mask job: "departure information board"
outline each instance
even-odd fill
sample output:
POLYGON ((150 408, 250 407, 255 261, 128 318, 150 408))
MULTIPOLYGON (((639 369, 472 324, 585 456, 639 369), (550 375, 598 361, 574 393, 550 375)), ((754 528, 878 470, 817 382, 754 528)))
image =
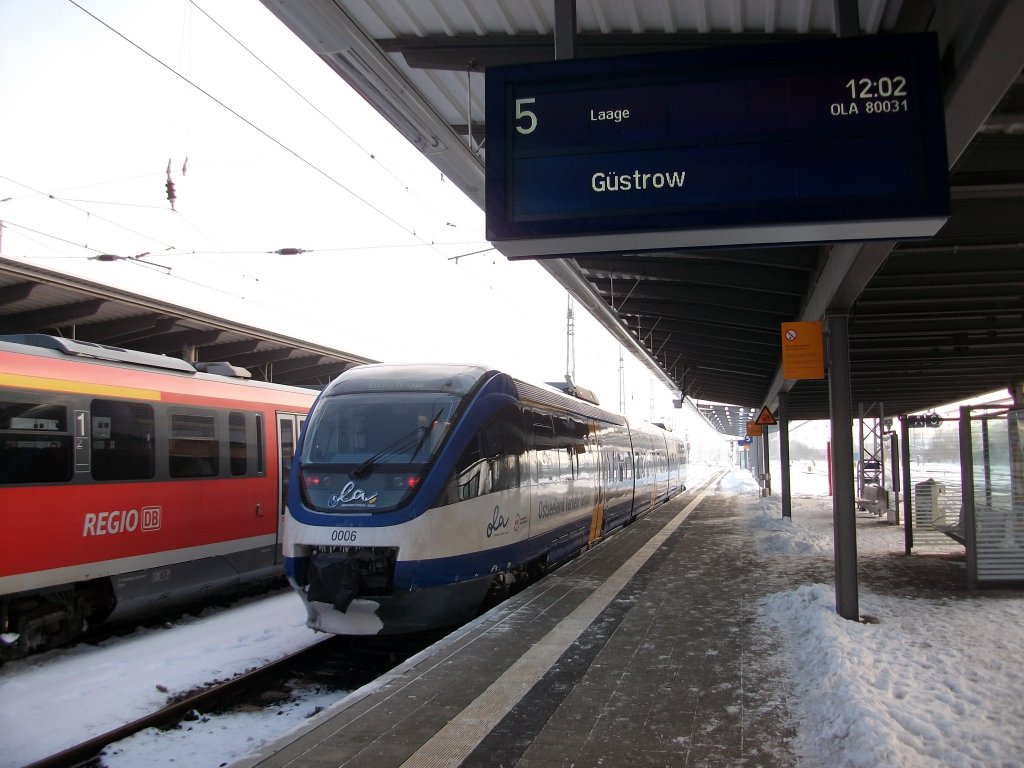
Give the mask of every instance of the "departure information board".
POLYGON ((486 220, 488 239, 509 258, 554 256, 606 251, 926 237, 936 233, 950 213, 944 120, 936 37, 925 34, 862 37, 687 51, 606 59, 580 59, 486 70, 486 220))

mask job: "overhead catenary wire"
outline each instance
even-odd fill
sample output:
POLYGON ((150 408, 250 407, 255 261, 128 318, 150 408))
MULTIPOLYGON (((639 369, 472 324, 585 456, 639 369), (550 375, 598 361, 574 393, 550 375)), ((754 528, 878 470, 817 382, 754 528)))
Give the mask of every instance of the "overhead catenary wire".
POLYGON ((407 184, 390 170, 378 157, 376 153, 363 146, 358 140, 345 130, 283 77, 204 9, 194 0, 189 0, 192 6, 202 13, 212 23, 278 80, 296 96, 312 109, 364 154, 415 198, 418 202, 431 211, 441 219, 447 219, 444 215, 432 207, 429 201, 412 192, 407 184))
MULTIPOLYGON (((311 248, 285 247, 273 250, 250 249, 240 250, 219 249, 215 250, 205 250, 185 249, 159 241, 133 229, 124 226, 79 207, 75 203, 120 205, 158 210, 164 210, 163 206, 71 199, 44 192, 15 179, 0 174, 1 179, 29 190, 36 196, 41 196, 66 205, 79 212, 159 244, 165 249, 161 256, 247 255, 260 254, 293 255, 333 252, 337 253, 376 250, 397 250, 413 248, 435 248, 443 246, 462 246, 479 244, 479 240, 461 241, 437 241, 413 243, 401 243, 311 248)), ((4 218, 4 224, 99 254, 106 253, 111 249, 100 249, 4 218)), ((462 258, 492 251, 492 246, 447 258, 456 262, 462 258)), ((191 227, 199 234, 206 237, 187 217, 178 212, 176 217, 191 227)), ((81 258, 76 256, 65 256, 60 258, 81 258)))
MULTIPOLYGON (((32 196, 27 195, 9 198, 0 201, 26 199, 30 197, 42 195, 57 200, 67 200, 71 202, 79 202, 130 206, 135 204, 105 201, 77 200, 73 198, 64 198, 62 193, 102 186, 122 184, 126 182, 151 178, 155 176, 163 176, 163 171, 156 171, 128 177, 124 177, 68 187, 59 188, 50 193, 34 191, 32 196)), ((1 175, 0 177, 31 190, 32 188, 1 175)))
POLYGON ((135 203, 116 201, 93 200, 89 199, 73 198, 63 197, 52 193, 45 195, 56 202, 77 203, 91 205, 107 205, 121 207, 129 207, 156 210, 164 210, 166 205, 161 206, 139 203, 135 203))
POLYGON ((49 193, 44 192, 22 182, 0 174, 0 178, 11 183, 32 191, 35 195, 45 197, 69 207, 87 216, 93 217, 105 223, 132 234, 143 238, 151 242, 158 243, 166 247, 174 248, 174 246, 133 229, 106 218, 73 204, 74 201, 69 201, 49 193))
MULTIPOLYGON (((351 195, 379 213, 383 213, 356 193, 277 140, 231 108, 160 61, 77 2, 70 0, 71 4, 110 31, 118 35, 132 46, 181 79, 230 112, 266 138, 283 148, 306 165, 312 168, 351 195)), ((165 256, 184 255, 196 255, 204 253, 219 254, 232 252, 223 249, 202 251, 196 250, 186 250, 149 236, 132 228, 123 226, 116 221, 94 214, 90 211, 74 204, 79 201, 74 199, 64 200, 58 194, 44 192, 23 184, 36 195, 68 206, 74 210, 153 242, 158 243, 166 249, 160 254, 165 256)), ((384 213, 384 218, 398 227, 399 230, 415 237, 420 242, 399 244, 329 248, 304 248, 299 250, 308 253, 330 251, 357 251, 369 248, 391 249, 412 248, 430 248, 436 251, 439 246, 466 245, 474 245, 483 241, 442 242, 432 241, 419 235, 413 229, 403 226, 401 222, 384 213)), ((93 256, 84 257, 80 256, 67 258, 86 258, 97 259, 102 256, 107 256, 108 261, 126 261, 134 263, 146 264, 138 260, 151 255, 147 253, 120 256, 108 249, 94 247, 42 231, 46 227, 39 229, 28 228, 24 230, 76 247, 88 250, 93 256)), ((171 275, 175 279, 230 295, 239 295, 235 292, 219 291, 217 288, 176 275, 171 275)), ((91 201, 81 200, 84 205, 100 204, 142 207, 131 203, 119 203, 111 201, 91 201)), ((492 249, 486 248, 481 250, 473 250, 454 259, 457 264, 459 258, 485 252, 492 249)), ((65 188, 67 189, 80 189, 97 185, 89 184, 65 188)), ((155 176, 155 172, 131 177, 140 178, 155 176)), ((236 251, 241 254, 251 254, 252 250, 236 251)), ((381 168, 394 178, 398 179, 382 165, 381 168)), ((180 220, 184 219, 179 212, 175 217, 180 220)), ((268 250, 261 252, 269 254, 275 251, 268 250)))
POLYGON ((172 74, 184 81, 208 98, 229 112, 247 125, 306 166, 358 200, 389 222, 417 239, 422 239, 417 233, 351 189, 340 181, 257 125, 240 113, 151 53, 74 0, 66 0, 71 4, 106 28, 172 74))
MULTIPOLYGON (((162 270, 169 274, 172 268, 162 265, 142 260, 146 257, 153 256, 149 251, 131 256, 120 256, 85 244, 79 243, 11 221, 5 218, 0 224, 55 240, 75 247, 94 252, 97 255, 85 257, 92 260, 109 262, 114 261, 130 261, 149 268, 162 270)), ((71 256, 37 257, 37 259, 47 258, 54 259, 78 259, 81 257, 71 256)))
MULTIPOLYGON (((403 231, 418 239, 423 247, 435 248, 435 246, 458 244, 431 241, 418 235, 415 230, 407 227, 325 172, 250 121, 159 59, 74 0, 69 0, 70 3, 110 31, 116 34, 136 49, 200 92, 247 124, 266 138, 284 149, 290 154, 325 177, 382 216, 403 231)), ((226 249, 200 251, 183 249, 166 243, 87 210, 71 204, 77 202, 87 205, 106 205, 147 208, 158 208, 160 207, 112 201, 97 201, 81 200, 73 198, 65 199, 56 194, 43 192, 15 181, 36 194, 67 205, 87 216, 93 216, 99 220, 154 242, 158 242, 169 250, 185 253, 197 254, 202 253, 225 254, 234 252, 226 249)), ((376 160, 376 156, 361 145, 332 121, 321 111, 229 32, 202 8, 196 4, 191 4, 199 10, 214 24, 272 73, 283 83, 326 119, 358 148, 376 160)), ((65 188, 69 190, 86 188, 102 184, 118 183, 127 179, 118 179, 95 184, 81 185, 65 188)), ((398 182, 408 191, 409 187, 382 164, 381 169, 398 182)), ((464 256, 472 255, 481 251, 477 251, 455 257, 445 257, 457 262, 464 256)), ((434 213, 450 227, 456 226, 435 211, 434 213)), ((358 250, 358 248, 332 249, 315 249, 316 250, 358 250)), ((129 179, 143 178, 156 174, 143 174, 129 179)), ((241 254, 265 251, 234 251, 241 254)), ((199 234, 203 234, 194 224, 190 224, 199 234)), ((173 203, 168 188, 169 202, 173 203)), ((392 247, 408 247, 404 245, 396 245, 392 247)), ((434 210, 428 205, 424 205, 427 209, 434 210)), ((304 249, 310 251, 314 249, 304 249)))
MULTIPOLYGON (((62 242, 66 244, 87 250, 92 251, 97 254, 105 253, 102 249, 97 249, 86 244, 79 243, 24 225, 18 223, 5 218, 3 221, 4 226, 18 229, 26 231, 62 242)), ((80 257, 68 257, 62 258, 78 258, 80 257)))

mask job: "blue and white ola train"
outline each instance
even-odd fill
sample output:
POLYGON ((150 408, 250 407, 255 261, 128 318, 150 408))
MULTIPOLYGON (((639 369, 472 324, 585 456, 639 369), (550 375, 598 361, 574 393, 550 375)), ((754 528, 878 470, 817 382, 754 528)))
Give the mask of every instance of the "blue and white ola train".
POLYGON ((412 632, 461 623, 475 616, 487 598, 538 576, 684 490, 691 456, 705 450, 704 464, 723 461, 729 446, 687 402, 700 432, 677 435, 650 425, 639 426, 581 399, 479 366, 376 364, 347 370, 322 392, 311 410, 293 463, 283 541, 286 576, 307 605, 308 626, 320 631, 353 635, 412 632))

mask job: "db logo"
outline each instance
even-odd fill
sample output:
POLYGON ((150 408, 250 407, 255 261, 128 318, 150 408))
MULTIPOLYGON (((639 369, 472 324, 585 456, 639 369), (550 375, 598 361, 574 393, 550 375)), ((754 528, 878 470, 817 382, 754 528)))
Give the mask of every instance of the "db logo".
POLYGON ((148 507, 143 507, 141 511, 141 527, 143 531, 149 531, 160 530, 162 521, 161 516, 161 506, 150 506, 148 507))

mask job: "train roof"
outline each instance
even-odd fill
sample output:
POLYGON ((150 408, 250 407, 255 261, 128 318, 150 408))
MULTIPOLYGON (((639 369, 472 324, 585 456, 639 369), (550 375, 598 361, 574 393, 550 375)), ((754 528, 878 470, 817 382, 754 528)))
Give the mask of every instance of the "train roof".
POLYGON ((380 363, 356 366, 339 375, 325 390, 326 396, 364 392, 446 392, 456 395, 465 395, 493 369, 478 365, 419 363, 397 364, 380 363))
POLYGON ((467 394, 485 379, 506 374, 514 383, 521 399, 525 401, 558 409, 571 411, 580 415, 615 423, 625 423, 625 417, 599 407, 594 396, 587 390, 573 386, 572 390, 547 384, 535 384, 484 365, 471 364, 416 363, 401 364, 379 363, 354 367, 343 373, 325 389, 325 396, 371 392, 446 392, 460 396, 467 394), (584 393, 589 394, 590 399, 579 396, 584 393))
POLYGON ((603 409, 591 401, 579 397, 551 384, 534 384, 515 378, 515 383, 522 399, 551 407, 568 410, 581 415, 616 424, 626 424, 627 420, 623 415, 603 409))
POLYGON ((42 334, 10 334, 0 336, 0 350, 71 362, 89 363, 150 372, 188 379, 237 383, 264 389, 270 389, 283 392, 314 391, 313 387, 297 387, 252 379, 248 370, 225 361, 192 363, 174 357, 42 334))
POLYGON ((170 371, 175 371, 194 374, 198 371, 193 365, 181 359, 143 352, 42 334, 13 334, 0 336, 0 342, 56 351, 64 356, 130 364, 170 371))

